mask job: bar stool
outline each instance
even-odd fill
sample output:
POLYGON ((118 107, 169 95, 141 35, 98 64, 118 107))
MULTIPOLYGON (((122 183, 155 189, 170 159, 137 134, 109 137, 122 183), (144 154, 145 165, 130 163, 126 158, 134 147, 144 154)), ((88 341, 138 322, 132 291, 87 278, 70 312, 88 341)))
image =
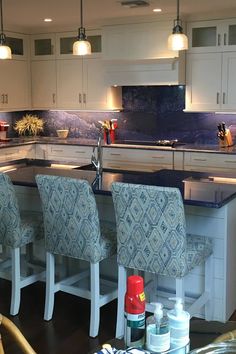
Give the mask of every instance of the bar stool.
MULTIPOLYGON (((205 289, 199 298, 194 300, 190 307, 187 309, 191 316, 196 313, 196 311, 205 306, 205 318, 210 320, 212 316, 212 295, 213 269, 212 242, 208 237, 191 235, 186 235, 186 230, 184 208, 182 198, 180 192, 177 188, 173 188, 142 185, 116 182, 112 184, 112 195, 115 211, 117 227, 117 248, 118 276, 118 300, 116 334, 116 338, 121 338, 124 334, 124 297, 126 290, 126 284, 127 268, 154 273, 156 278, 163 276, 175 278, 175 285, 176 297, 180 297, 185 301, 185 293, 184 280, 186 275, 195 267, 201 264, 205 263, 205 289)), ((146 310, 152 312, 152 306, 147 303, 146 310)))
POLYGON ((37 175, 36 180, 41 198, 44 217, 46 260, 46 297, 44 317, 45 320, 51 320, 54 306, 54 296, 57 291, 63 291, 90 300, 90 326, 89 335, 93 337, 97 336, 99 328, 100 316, 100 308, 117 297, 117 284, 107 279, 103 280, 99 275, 99 268, 100 262, 116 253, 116 238, 115 225, 108 222, 100 222, 95 198, 92 189, 87 181, 65 177, 37 175), (89 262, 90 266, 90 272, 86 270, 73 275, 69 275, 63 279, 55 283, 55 255, 60 255, 89 262), (90 289, 80 288, 80 281, 90 276, 90 289), (102 294, 100 287, 101 284, 105 284, 108 290, 102 294))
MULTIPOLYGON (((35 240, 40 238, 43 236, 42 221, 42 213, 33 212, 26 212, 20 213, 18 202, 14 187, 10 179, 6 174, 0 173, 0 244, 2 249, 0 267, 0 277, 6 279, 11 280, 12 285, 11 296, 10 314, 15 316, 19 312, 21 293, 21 289, 43 278, 46 272, 41 270, 34 274, 24 276, 22 270, 21 249, 25 246, 30 246, 35 240), (10 275, 7 270, 11 268, 10 275)), ((24 255, 24 260, 27 261, 27 254, 24 255)), ((29 264, 30 268, 34 268, 32 264, 29 264)))

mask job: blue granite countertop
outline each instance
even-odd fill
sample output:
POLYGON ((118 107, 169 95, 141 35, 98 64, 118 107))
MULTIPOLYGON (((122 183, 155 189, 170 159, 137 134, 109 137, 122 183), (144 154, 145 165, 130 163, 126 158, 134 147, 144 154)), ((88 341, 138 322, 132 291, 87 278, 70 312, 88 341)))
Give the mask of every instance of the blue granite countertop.
MULTIPOLYGON (((119 148, 140 149, 151 150, 186 151, 211 152, 217 153, 236 154, 236 145, 231 147, 227 147, 223 148, 218 145, 206 144, 201 144, 197 143, 193 144, 180 144, 175 147, 161 146, 149 145, 151 144, 146 145, 141 142, 137 144, 137 142, 133 144, 125 144, 119 143, 107 145, 103 144, 104 147, 111 148, 119 148)), ((81 138, 74 138, 62 139, 55 137, 39 137, 35 138, 14 138, 6 142, 0 142, 0 148, 3 148, 17 146, 35 143, 46 144, 74 145, 89 146, 96 146, 97 142, 96 140, 81 138)))
MULTIPOLYGON (((71 166, 59 168, 55 168, 50 161, 38 160, 25 160, 16 161, 14 166, 9 165, 4 172, 8 174, 12 180, 14 184, 28 186, 36 187, 35 178, 36 174, 44 174, 55 175, 88 180, 93 186, 95 194, 111 195, 111 184, 116 181, 128 183, 174 187, 179 188, 183 197, 184 204, 188 205, 199 206, 210 208, 220 208, 236 197, 236 179, 229 180, 220 184, 221 189, 219 193, 215 193, 219 190, 219 184, 213 182, 212 177, 212 173, 206 173, 189 171, 163 170, 156 172, 135 172, 104 170, 102 176, 101 183, 93 183, 96 175, 95 171, 78 169, 75 169, 71 166), (201 183, 191 199, 185 189, 187 184, 195 181, 201 183), (215 185, 216 192, 209 193, 209 185, 215 185)), ((216 173, 218 177, 233 177, 228 174, 220 173, 216 173)))

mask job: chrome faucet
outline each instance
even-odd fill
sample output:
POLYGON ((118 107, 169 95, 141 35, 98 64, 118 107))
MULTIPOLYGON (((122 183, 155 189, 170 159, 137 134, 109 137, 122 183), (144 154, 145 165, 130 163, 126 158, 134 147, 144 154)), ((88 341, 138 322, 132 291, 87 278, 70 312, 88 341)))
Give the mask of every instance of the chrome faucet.
POLYGON ((97 144, 97 146, 93 148, 93 154, 92 152, 91 162, 94 166, 96 169, 96 177, 100 177, 102 174, 102 168, 103 170, 102 163, 102 136, 103 130, 101 129, 99 133, 97 144), (95 149, 97 150, 95 156, 95 149))

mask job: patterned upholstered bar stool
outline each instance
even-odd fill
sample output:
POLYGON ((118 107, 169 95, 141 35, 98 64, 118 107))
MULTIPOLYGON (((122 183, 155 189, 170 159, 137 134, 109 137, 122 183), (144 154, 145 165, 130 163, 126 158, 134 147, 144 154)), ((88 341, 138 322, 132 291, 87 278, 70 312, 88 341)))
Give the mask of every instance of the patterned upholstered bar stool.
MULTIPOLYGON (((211 319, 212 313, 212 283, 213 279, 212 250, 212 244, 211 239, 201 236, 187 235, 186 230, 184 208, 180 191, 176 188, 129 184, 116 182, 112 184, 112 194, 116 216, 117 230, 117 256, 119 268, 118 281, 118 301, 116 335, 117 339, 124 335, 124 297, 126 290, 126 276, 127 268, 153 273, 158 276, 163 276, 175 278, 176 292, 176 296, 185 300, 185 294, 184 281, 185 277, 194 267, 205 263, 205 290, 201 296, 193 302, 187 310, 193 315, 201 308, 205 305, 205 315, 206 319, 211 319)), ((152 307, 148 303, 147 310, 152 312, 152 307)))
MULTIPOLYGON (((46 272, 41 270, 41 271, 35 274, 27 275, 24 276, 22 270, 22 263, 26 264, 27 255, 25 254, 21 260, 21 249, 25 246, 30 246, 37 238, 41 238, 43 236, 42 221, 42 214, 40 213, 25 212, 21 213, 19 207, 17 198, 14 187, 10 179, 6 174, 0 173, 0 244, 2 249, 0 266, 0 277, 11 280, 12 285, 10 314, 14 315, 18 314, 20 305, 21 291, 22 288, 42 279, 46 272)), ((33 269, 32 263, 30 266, 33 269)))
POLYGON ((97 336, 99 328, 100 316, 100 308, 117 297, 117 283, 106 280, 105 284, 107 288, 106 292, 102 294, 100 290, 100 285, 105 282, 100 278, 99 271, 99 266, 100 262, 116 253, 116 239, 115 224, 100 222, 95 198, 92 189, 87 181, 63 177, 37 175, 36 178, 41 198, 44 217, 45 239, 45 245, 47 253, 46 260, 46 299, 44 317, 45 320, 51 320, 54 306, 54 294, 59 290, 91 300, 90 323, 90 329, 89 333, 91 337, 97 336), (90 263, 90 272, 86 270, 74 275, 65 278, 55 283, 55 255, 60 255, 86 261, 90 263), (90 276, 90 290, 83 289, 78 282, 90 276))

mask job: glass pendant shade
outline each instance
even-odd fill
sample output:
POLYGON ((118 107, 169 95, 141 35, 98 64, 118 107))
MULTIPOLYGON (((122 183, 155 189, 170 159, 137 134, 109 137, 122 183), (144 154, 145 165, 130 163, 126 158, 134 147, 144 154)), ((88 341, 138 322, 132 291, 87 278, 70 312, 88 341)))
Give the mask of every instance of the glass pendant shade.
POLYGON ((188 48, 188 40, 187 36, 183 33, 172 33, 168 38, 168 49, 176 51, 185 50, 189 49, 188 48))
POLYGON ((3 44, 0 44, 0 59, 12 59, 11 47, 10 49, 10 47, 3 44))
POLYGON ((79 32, 77 41, 73 43, 73 55, 82 55, 80 56, 86 55, 90 55, 91 53, 91 45, 89 41, 87 39, 85 33, 85 29, 83 28, 79 28, 79 32))

